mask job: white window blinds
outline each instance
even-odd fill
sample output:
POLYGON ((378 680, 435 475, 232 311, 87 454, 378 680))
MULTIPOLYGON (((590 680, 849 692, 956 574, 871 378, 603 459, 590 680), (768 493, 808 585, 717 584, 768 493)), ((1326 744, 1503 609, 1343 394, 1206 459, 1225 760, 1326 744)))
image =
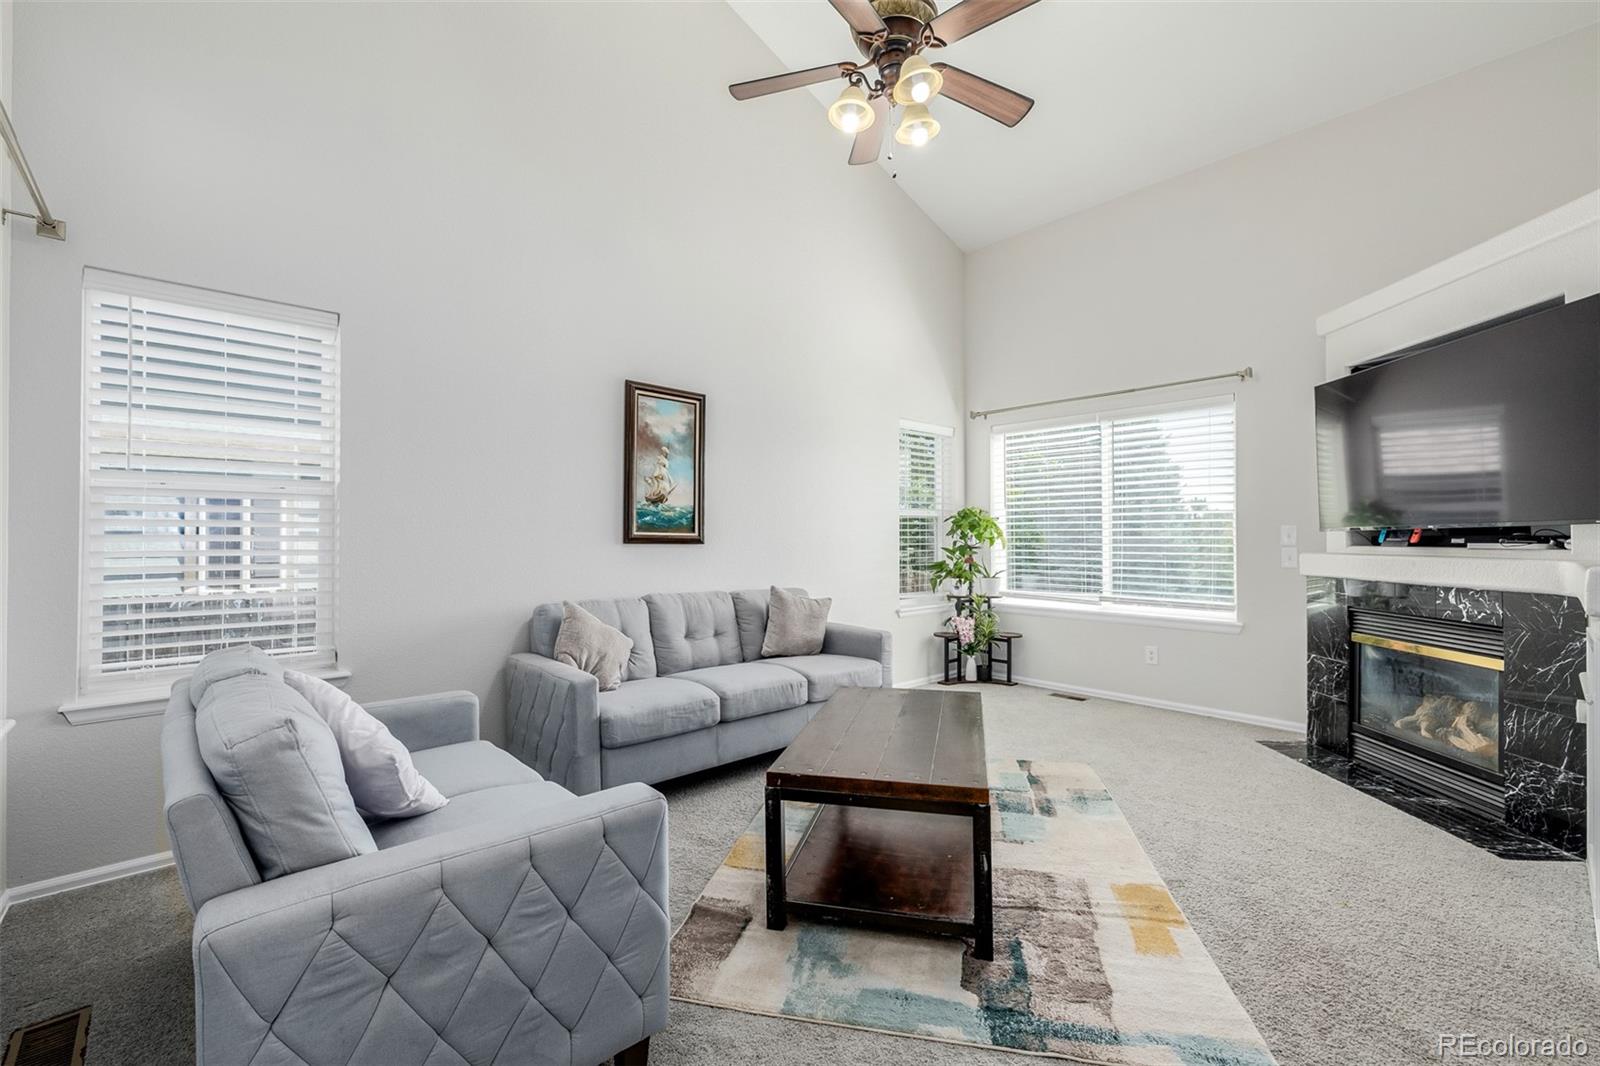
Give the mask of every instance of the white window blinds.
POLYGON ((899 592, 903 597, 930 593, 931 581, 928 569, 937 559, 942 541, 942 527, 948 512, 950 431, 902 425, 899 434, 899 592))
POLYGON ((1232 402, 1110 419, 1112 498, 1110 512, 1111 598, 1184 607, 1225 608, 1235 604, 1234 526, 1235 510, 1234 410, 1232 402))
POLYGON ((1234 550, 1235 482, 1234 403, 1229 399, 1148 411, 1120 413, 996 433, 992 445, 994 508, 1007 533, 1003 561, 1006 589, 1030 594, 1201 609, 1230 609, 1235 605, 1234 550))
POLYGON ((185 670, 216 648, 247 642, 311 668, 335 663, 338 318, 326 313, 93 270, 85 272, 85 385, 80 692, 153 684, 185 670))
POLYGON ((1100 425, 1096 423, 1058 425, 995 437, 993 459, 999 471, 994 485, 1003 485, 1003 499, 993 508, 1005 532, 1004 579, 1007 589, 1063 595, 1099 595, 1103 584, 1103 496, 1104 478, 1100 425))

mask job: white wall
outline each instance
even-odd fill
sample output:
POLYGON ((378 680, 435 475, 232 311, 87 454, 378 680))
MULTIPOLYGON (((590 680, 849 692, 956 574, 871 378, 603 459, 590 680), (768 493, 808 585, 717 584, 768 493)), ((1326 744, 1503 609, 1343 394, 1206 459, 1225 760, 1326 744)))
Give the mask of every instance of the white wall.
POLYGON ((81 269, 89 265, 336 310, 343 315, 342 655, 358 699, 467 687, 484 698, 490 739, 501 733, 504 656, 522 647, 531 606, 555 598, 795 583, 835 597, 834 618, 894 628, 902 678, 934 671, 927 618, 894 619, 896 428, 900 417, 960 426, 962 257, 877 167, 846 168, 844 144, 807 93, 736 104, 724 87, 777 61, 724 4, 518 5, 28 4, 17 10, 16 118, 53 207, 71 222, 69 243, 16 243, 12 611, 27 622, 11 632, 13 885, 161 851, 158 718, 69 727, 54 711, 75 689, 81 269), (628 376, 708 393, 707 545, 700 547, 620 544, 621 385, 628 376))
MULTIPOLYGON (((1304 725, 1304 583, 1298 572, 1279 566, 1278 526, 1296 524, 1303 543, 1320 545, 1315 509, 1312 386, 1324 379, 1322 347, 1313 325, 1318 315, 1590 191, 1600 181, 1600 32, 1589 29, 1448 79, 974 253, 967 258, 966 353, 969 406, 978 409, 1179 379, 1253 364, 1258 380, 1237 386, 1239 475, 1238 580, 1240 634, 1221 634, 1005 613, 1003 623, 1026 634, 1017 649, 1019 674, 1046 681, 1304 725), (1159 646, 1159 666, 1142 664, 1146 644, 1159 646)), ((988 504, 988 427, 980 421, 969 429, 969 501, 988 504)))

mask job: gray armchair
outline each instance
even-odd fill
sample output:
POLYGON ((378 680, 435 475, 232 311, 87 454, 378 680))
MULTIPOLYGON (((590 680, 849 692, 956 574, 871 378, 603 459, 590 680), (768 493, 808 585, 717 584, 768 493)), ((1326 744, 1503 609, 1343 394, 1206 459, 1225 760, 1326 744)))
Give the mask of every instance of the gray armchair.
POLYGON ((265 881, 200 755, 187 685, 179 682, 168 705, 162 739, 167 824, 185 895, 196 914, 193 941, 197 1061, 205 1066, 260 1064, 427 1066, 446 1063, 597 1064, 617 1054, 619 1062, 643 1063, 649 1036, 666 1026, 668 993, 667 829, 665 800, 641 784, 576 797, 478 738, 478 701, 469 693, 450 694, 367 705, 413 753, 418 769, 451 799, 443 809, 419 817, 372 825, 378 851, 265 881))

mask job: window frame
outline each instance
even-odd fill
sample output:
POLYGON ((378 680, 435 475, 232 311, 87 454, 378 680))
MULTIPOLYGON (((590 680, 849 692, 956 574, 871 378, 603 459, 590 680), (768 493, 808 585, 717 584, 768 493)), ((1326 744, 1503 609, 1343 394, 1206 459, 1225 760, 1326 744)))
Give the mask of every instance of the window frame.
POLYGON ((899 523, 902 518, 934 518, 934 549, 936 553, 946 544, 945 526, 954 509, 955 494, 953 486, 955 431, 953 427, 902 419, 897 424, 897 457, 899 452, 901 434, 908 432, 924 434, 936 438, 936 463, 939 481, 938 501, 932 512, 908 511, 900 506, 901 490, 897 472, 896 517, 896 582, 898 601, 897 614, 922 613, 941 609, 946 601, 942 594, 930 589, 919 592, 899 591, 900 559, 899 523))
MULTIPOLYGON (((325 387, 332 393, 326 409, 329 434, 324 493, 328 533, 318 539, 327 552, 326 582, 317 579, 315 618, 326 626, 327 641, 309 652, 274 655, 283 663, 335 682, 351 676, 339 660, 342 403, 342 330, 340 316, 332 312, 89 267, 83 270, 80 297, 80 360, 77 399, 79 410, 78 462, 79 492, 74 696, 58 709, 73 724, 160 713, 173 681, 193 671, 193 664, 177 663, 112 676, 95 669, 88 659, 99 647, 90 631, 93 597, 104 590, 91 565, 98 553, 91 524, 104 506, 95 502, 95 493, 115 481, 91 470, 95 398, 91 387, 98 362, 94 320, 96 299, 108 295, 161 302, 238 319, 257 319, 279 326, 307 327, 327 333, 325 387)), ((235 486, 226 473, 217 475, 214 489, 182 484, 163 486, 159 475, 146 474, 143 486, 205 501, 196 513, 226 510, 221 501, 240 500, 239 537, 214 536, 179 557, 182 569, 199 573, 286 565, 281 556, 276 563, 252 563, 247 551, 222 546, 228 540, 248 541, 251 522, 244 499, 274 499, 271 490, 289 483, 239 478, 235 486)))
POLYGON ((1172 628, 1237 632, 1242 628, 1239 618, 1238 489, 1239 485, 1237 393, 1195 395, 1160 403, 1102 407, 1053 417, 993 425, 990 432, 990 510, 1004 526, 1004 450, 1000 440, 1009 435, 1097 423, 1101 429, 1101 553, 1100 592, 1091 594, 1011 588, 1005 548, 997 545, 992 554, 999 576, 1003 610, 1024 614, 1075 615, 1107 621, 1159 625, 1172 628), (1113 556, 1116 524, 1112 502, 1115 492, 1113 450, 1108 429, 1112 422, 1171 412, 1192 411, 1225 404, 1232 408, 1234 418, 1232 447, 1233 493, 1233 604, 1206 606, 1118 597, 1112 593, 1114 577, 1113 556))

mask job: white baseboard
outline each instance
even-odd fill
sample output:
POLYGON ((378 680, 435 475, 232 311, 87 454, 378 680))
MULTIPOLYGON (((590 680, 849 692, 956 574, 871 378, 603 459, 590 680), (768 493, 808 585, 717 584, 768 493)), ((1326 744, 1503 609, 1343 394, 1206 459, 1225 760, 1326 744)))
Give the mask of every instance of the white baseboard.
POLYGON ((53 895, 156 870, 171 865, 174 860, 171 852, 167 851, 9 888, 0 898, 0 921, 10 906, 53 895))
POLYGON ((1019 676, 1015 679, 1020 684, 1052 691, 1071 693, 1095 698, 1146 706, 1200 716, 1215 718, 1303 735, 1306 727, 1277 719, 1234 711, 1126 693, 1122 693, 1019 676))
POLYGON ((902 681, 897 681, 894 685, 895 688, 917 688, 943 679, 941 674, 931 674, 924 677, 902 681))

